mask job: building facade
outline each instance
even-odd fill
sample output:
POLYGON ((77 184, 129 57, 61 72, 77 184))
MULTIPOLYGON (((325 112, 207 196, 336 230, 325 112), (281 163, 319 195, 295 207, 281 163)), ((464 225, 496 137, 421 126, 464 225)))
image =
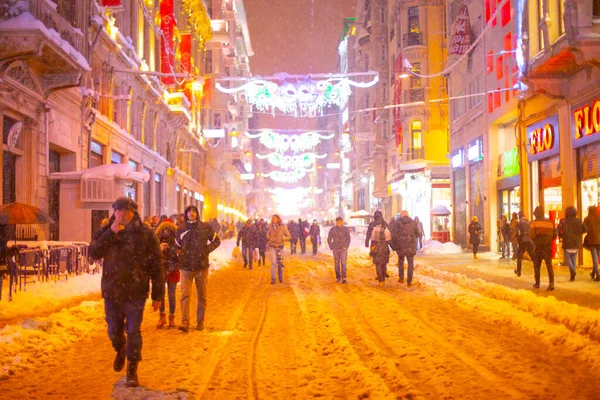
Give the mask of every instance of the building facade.
MULTIPOLYGON (((92 233, 108 215, 115 196, 126 195, 137 200, 141 217, 177 214, 190 204, 198 205, 205 218, 219 202, 215 197, 214 182, 207 180, 211 146, 203 132, 208 125, 213 72, 227 61, 224 55, 213 58, 210 52, 214 31, 211 21, 212 5, 224 14, 232 2, 213 2, 207 7, 204 2, 163 1, 159 2, 130 0, 110 1, 110 8, 91 0, 78 3, 76 8, 70 1, 51 2, 31 0, 17 3, 5 2, 8 10, 0 22, 0 56, 1 70, 0 109, 3 133, 2 172, 3 203, 17 201, 34 205, 50 213, 56 223, 33 228, 38 239, 65 240, 90 240, 92 233)), ((246 65, 251 51, 247 27, 233 30, 235 39, 241 37, 244 47, 250 50, 236 61, 246 65)), ((238 1, 228 18, 244 21, 243 2, 238 1)), ((230 209, 242 216, 246 205, 241 203, 230 209)))

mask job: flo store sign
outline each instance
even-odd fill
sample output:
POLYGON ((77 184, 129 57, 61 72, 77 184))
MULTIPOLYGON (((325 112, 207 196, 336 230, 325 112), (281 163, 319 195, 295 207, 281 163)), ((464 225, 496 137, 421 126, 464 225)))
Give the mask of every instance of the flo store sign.
POLYGON ((572 115, 573 121, 572 134, 573 132, 573 147, 580 147, 590 143, 595 142, 600 140, 600 99, 596 99, 596 100, 577 105, 573 107, 572 115))
POLYGON ((549 157, 559 153, 560 149, 559 143, 558 116, 559 115, 556 114, 527 127, 528 147, 528 161, 531 162, 549 157))

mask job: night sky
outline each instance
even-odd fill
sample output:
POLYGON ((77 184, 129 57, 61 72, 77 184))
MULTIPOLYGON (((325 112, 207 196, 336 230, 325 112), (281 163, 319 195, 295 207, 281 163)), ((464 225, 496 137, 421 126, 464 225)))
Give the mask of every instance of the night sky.
MULTIPOLYGON (((255 55, 250 58, 251 74, 256 75, 269 76, 282 71, 289 74, 330 73, 337 73, 337 46, 342 35, 344 18, 354 17, 355 0, 304 0, 244 0, 252 45, 255 55), (311 4, 314 4, 313 27, 311 33, 311 4)), ((315 119, 283 117, 273 117, 268 114, 260 114, 259 119, 259 128, 315 129, 315 119)))

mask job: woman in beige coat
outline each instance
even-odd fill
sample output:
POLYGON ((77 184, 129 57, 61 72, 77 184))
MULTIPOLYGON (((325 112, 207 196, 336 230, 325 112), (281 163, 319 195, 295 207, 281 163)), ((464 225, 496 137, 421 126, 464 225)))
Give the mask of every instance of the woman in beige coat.
POLYGON ((271 264, 271 284, 276 284, 276 271, 280 283, 283 283, 283 273, 282 252, 285 241, 289 241, 291 238, 288 228, 282 222, 281 218, 277 215, 273 215, 271 223, 268 228, 267 233, 267 248, 271 264))

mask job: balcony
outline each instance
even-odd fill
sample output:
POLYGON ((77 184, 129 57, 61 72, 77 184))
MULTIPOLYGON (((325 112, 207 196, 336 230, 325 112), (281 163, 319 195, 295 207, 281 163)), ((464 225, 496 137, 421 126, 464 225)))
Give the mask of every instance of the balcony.
POLYGON ((213 33, 212 37, 211 42, 218 42, 224 44, 226 44, 230 42, 229 32, 229 28, 227 20, 222 19, 220 20, 211 20, 210 23, 213 33))
POLYGON ((424 101, 425 97, 425 93, 423 88, 418 88, 414 89, 408 89, 404 91, 404 103, 411 103, 420 101, 424 101))
POLYGON ((56 11, 56 5, 46 0, 38 0, 20 1, 15 3, 5 0, 0 0, 0 7, 7 6, 9 11, 0 17, 0 30, 3 34, 0 38, 0 64, 4 64, 6 74, 26 87, 46 97, 55 90, 79 85, 80 79, 83 72, 91 70, 86 60, 83 56, 84 48, 84 40, 83 33, 74 27, 56 11))
POLYGON ((414 46, 422 45, 423 44, 422 40, 422 36, 421 32, 411 32, 409 33, 403 34, 402 38, 402 42, 403 48, 414 46))
POLYGON ((412 147, 414 148, 409 149, 409 154, 410 160, 423 159, 425 158, 425 155, 424 148, 416 148, 412 147))

